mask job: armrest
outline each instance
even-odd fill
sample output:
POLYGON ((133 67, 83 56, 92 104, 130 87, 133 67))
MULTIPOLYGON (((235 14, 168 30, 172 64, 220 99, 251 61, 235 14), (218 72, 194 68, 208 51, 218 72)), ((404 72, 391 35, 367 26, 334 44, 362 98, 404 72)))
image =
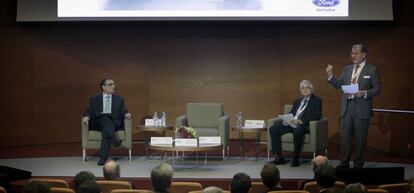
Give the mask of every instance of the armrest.
POLYGON ((229 144, 229 133, 230 121, 230 117, 229 115, 226 115, 219 117, 219 134, 221 137, 221 141, 224 147, 226 148, 229 144))
POLYGON ((125 140, 124 142, 123 140, 123 145, 129 149, 133 148, 132 147, 132 115, 131 118, 125 118, 124 121, 125 140))
POLYGON ((278 117, 273 117, 275 118, 268 119, 266 123, 266 126, 268 129, 272 126, 276 124, 282 123, 282 119, 278 117))
POLYGON ((89 129, 89 125, 82 122, 82 118, 81 120, 81 124, 82 136, 81 135, 82 139, 82 148, 85 149, 87 148, 88 134, 89 129))
POLYGON ((328 138, 328 119, 326 118, 322 118, 321 120, 315 121, 310 121, 309 123, 310 137, 311 139, 315 139, 317 143, 317 150, 319 150, 326 147, 329 139, 328 138))
POLYGON ((180 116, 176 118, 175 124, 175 128, 179 127, 180 126, 186 126, 188 125, 187 120, 187 119, 186 115, 180 115, 180 116))

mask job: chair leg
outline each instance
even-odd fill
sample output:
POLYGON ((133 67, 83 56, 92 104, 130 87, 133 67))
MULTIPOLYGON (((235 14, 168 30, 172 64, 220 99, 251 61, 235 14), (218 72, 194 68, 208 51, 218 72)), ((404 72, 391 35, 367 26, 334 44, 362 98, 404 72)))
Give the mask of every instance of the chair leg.
POLYGON ((313 158, 317 157, 316 156, 316 153, 314 151, 313 153, 313 158))
POLYGON ((267 159, 269 162, 270 158, 270 151, 268 149, 267 154, 267 159))
POLYGON ((133 150, 129 149, 129 162, 133 161, 132 160, 132 151, 133 150))
POLYGON ((222 160, 225 160, 225 148, 223 148, 222 151, 222 160))
POLYGON ((86 149, 82 149, 82 160, 84 164, 86 161, 86 149))
POLYGON ((325 155, 328 159, 328 151, 326 147, 325 150, 325 155))

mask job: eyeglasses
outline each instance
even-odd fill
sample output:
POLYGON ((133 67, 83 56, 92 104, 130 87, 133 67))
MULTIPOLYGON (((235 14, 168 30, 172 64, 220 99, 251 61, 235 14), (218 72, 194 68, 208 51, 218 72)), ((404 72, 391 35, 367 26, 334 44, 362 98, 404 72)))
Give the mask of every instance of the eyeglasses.
POLYGON ((313 89, 310 87, 300 87, 300 90, 305 90, 305 89, 309 90, 313 89))
POLYGON ((105 84, 105 86, 115 86, 117 84, 115 83, 108 83, 110 84, 105 84))

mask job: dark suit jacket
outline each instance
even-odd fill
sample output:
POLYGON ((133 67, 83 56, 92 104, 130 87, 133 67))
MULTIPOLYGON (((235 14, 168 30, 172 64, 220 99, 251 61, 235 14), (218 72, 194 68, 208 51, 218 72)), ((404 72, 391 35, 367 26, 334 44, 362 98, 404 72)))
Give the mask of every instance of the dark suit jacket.
MULTIPOLYGON (((366 63, 363 68, 358 78, 357 82, 359 86, 359 90, 367 90, 367 98, 361 97, 356 97, 356 101, 357 105, 356 104, 357 117, 361 119, 370 119, 373 114, 372 110, 373 106, 373 97, 380 94, 381 89, 381 85, 380 78, 378 70, 375 66, 366 63)), ((352 72, 355 65, 349 65, 344 68, 342 73, 337 80, 334 76, 328 81, 335 89, 341 89, 341 85, 347 85, 351 84, 352 72)), ((344 94, 343 93, 341 101, 341 116, 344 116, 347 109, 347 103, 348 95, 344 94)))
MULTIPOLYGON (((304 126, 309 126, 309 122, 314 120, 318 120, 321 119, 322 105, 322 99, 317 96, 312 94, 305 109, 302 113, 302 114, 299 118, 303 123, 304 126)), ((290 112, 291 113, 295 116, 296 112, 300 106, 303 97, 302 97, 297 99, 293 102, 293 106, 290 112)))
MULTIPOLYGON (((98 122, 99 114, 103 113, 103 94, 98 94, 90 99, 88 107, 85 113, 84 112, 84 116, 88 116, 90 118, 89 123, 89 128, 95 130, 101 130, 100 125, 98 122)), ((111 113, 110 117, 114 122, 116 126, 116 130, 122 130, 124 127, 124 117, 127 112, 128 112, 125 106, 125 103, 123 97, 116 95, 113 94, 112 97, 111 113)))

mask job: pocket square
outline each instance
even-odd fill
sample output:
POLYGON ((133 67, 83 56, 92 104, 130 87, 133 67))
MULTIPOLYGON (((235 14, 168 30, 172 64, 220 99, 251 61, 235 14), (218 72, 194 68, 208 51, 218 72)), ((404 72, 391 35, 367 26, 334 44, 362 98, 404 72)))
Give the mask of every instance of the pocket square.
POLYGON ((369 79, 371 77, 369 76, 363 76, 364 79, 369 79))

